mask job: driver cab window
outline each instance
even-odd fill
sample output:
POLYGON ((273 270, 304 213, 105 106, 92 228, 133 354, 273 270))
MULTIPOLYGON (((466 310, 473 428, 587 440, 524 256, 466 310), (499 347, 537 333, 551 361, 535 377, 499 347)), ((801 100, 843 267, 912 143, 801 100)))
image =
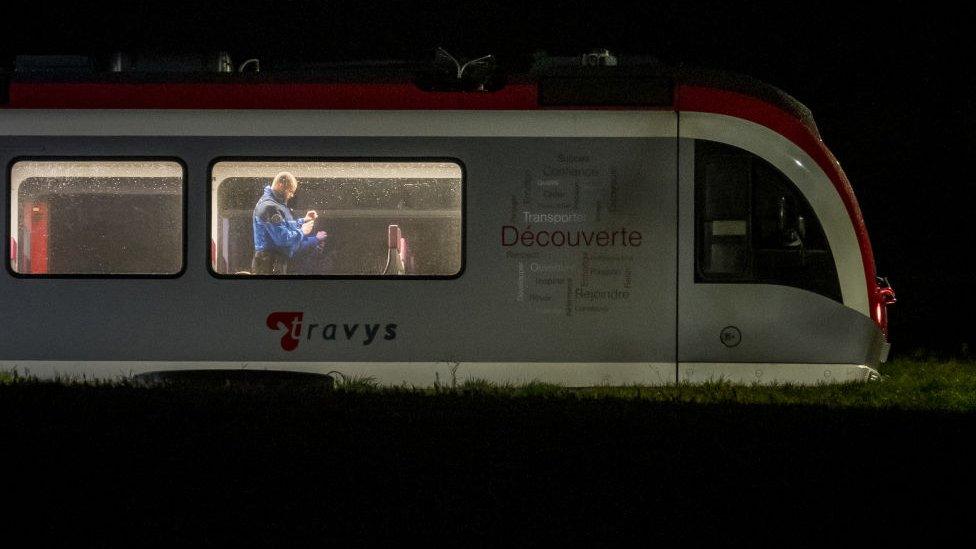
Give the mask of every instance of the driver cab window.
POLYGON ((789 179, 766 161, 739 148, 708 141, 697 141, 695 149, 696 255, 696 283, 744 282, 788 285, 817 293, 842 302, 836 269, 825 235, 810 205, 789 179))

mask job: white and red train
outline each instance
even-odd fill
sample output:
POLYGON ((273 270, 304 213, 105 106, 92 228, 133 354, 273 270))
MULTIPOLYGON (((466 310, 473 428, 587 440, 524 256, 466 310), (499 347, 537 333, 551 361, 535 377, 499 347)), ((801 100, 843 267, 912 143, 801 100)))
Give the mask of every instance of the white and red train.
POLYGON ((801 104, 767 85, 708 74, 649 69, 578 66, 534 74, 485 89, 432 89, 405 75, 338 72, 316 75, 192 75, 14 73, 8 77, 0 106, 0 151, 8 182, 0 204, 7 217, 6 268, 0 275, 0 368, 41 375, 113 377, 156 372, 254 369, 370 376, 386 384, 426 385, 471 379, 511 382, 537 380, 576 386, 716 380, 809 383, 871 379, 888 352, 886 308, 895 294, 876 272, 867 231, 850 184, 801 104), (282 170, 292 172, 300 184, 290 206, 298 218, 315 209, 314 227, 329 234, 322 245, 292 257, 287 275, 251 274, 253 208, 264 187, 282 170))

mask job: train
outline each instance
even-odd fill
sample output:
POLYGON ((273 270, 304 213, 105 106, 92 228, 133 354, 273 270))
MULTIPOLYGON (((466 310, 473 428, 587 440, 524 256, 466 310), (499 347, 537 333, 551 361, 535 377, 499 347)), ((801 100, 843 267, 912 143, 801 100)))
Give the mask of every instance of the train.
POLYGON ((877 275, 866 225, 849 181, 822 139, 808 109, 777 88, 744 76, 621 60, 606 53, 554 59, 518 76, 485 71, 480 76, 387 64, 335 64, 297 71, 257 71, 223 62, 218 70, 148 71, 121 57, 107 70, 75 57, 30 57, 0 79, 0 153, 8 181, 0 203, 7 219, 5 268, 0 275, 0 369, 38 376, 111 379, 179 372, 294 372, 373 380, 384 385, 428 386, 478 380, 500 383, 544 382, 573 386, 730 382, 811 384, 873 380, 890 352, 886 310, 896 299, 888 280, 877 275), (270 272, 256 268, 259 253, 274 253, 281 268, 270 272))

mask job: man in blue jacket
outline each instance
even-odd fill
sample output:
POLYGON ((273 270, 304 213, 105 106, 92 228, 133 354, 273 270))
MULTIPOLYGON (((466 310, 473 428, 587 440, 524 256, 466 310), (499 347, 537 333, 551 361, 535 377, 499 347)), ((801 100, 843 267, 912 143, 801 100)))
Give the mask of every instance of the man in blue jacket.
POLYGON ((289 171, 277 174, 270 185, 265 187, 263 195, 258 201, 253 212, 254 255, 251 273, 259 275, 282 275, 287 274, 289 260, 297 253, 303 252, 317 246, 325 240, 327 234, 324 230, 311 235, 318 214, 313 210, 308 211, 304 218, 295 220, 287 204, 297 191, 297 180, 289 171))

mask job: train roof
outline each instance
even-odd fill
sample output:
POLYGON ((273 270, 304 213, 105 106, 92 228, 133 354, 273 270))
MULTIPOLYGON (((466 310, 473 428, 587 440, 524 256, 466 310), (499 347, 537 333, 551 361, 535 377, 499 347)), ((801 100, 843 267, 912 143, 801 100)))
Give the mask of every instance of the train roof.
POLYGON ((669 67, 651 58, 621 58, 619 65, 583 65, 578 58, 539 58, 529 71, 510 75, 494 68, 456 77, 455 67, 439 64, 396 61, 376 61, 280 65, 260 72, 215 71, 190 63, 133 63, 125 70, 97 70, 87 58, 79 56, 22 56, 13 72, 0 73, 0 108, 15 109, 131 108, 172 109, 393 109, 414 110, 437 109, 485 110, 586 109, 682 109, 682 93, 693 88, 729 92, 762 101, 796 119, 819 137, 810 109, 785 92, 752 77, 727 72, 682 66, 669 67))

